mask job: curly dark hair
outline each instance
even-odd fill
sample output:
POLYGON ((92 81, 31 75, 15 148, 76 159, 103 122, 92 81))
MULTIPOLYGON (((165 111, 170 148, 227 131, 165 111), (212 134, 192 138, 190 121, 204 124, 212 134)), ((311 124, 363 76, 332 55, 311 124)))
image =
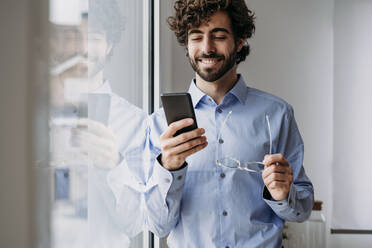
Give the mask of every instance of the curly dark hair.
MULTIPOLYGON (((228 15, 231 21, 231 25, 236 43, 239 39, 247 39, 251 38, 255 31, 255 23, 254 25, 255 16, 253 12, 247 8, 244 0, 177 0, 174 5, 174 9, 175 11, 173 16, 168 17, 167 21, 171 30, 174 32, 180 45, 187 46, 188 32, 189 29, 199 27, 204 22, 208 22, 211 16, 218 11, 225 11, 228 15)), ((240 52, 237 53, 237 64, 245 60, 250 51, 250 47, 247 42, 243 47, 240 52)))
MULTIPOLYGON (((124 23, 122 15, 121 15, 119 6, 115 0, 89 0, 89 6, 88 23, 89 27, 97 31, 101 31, 106 33, 106 38, 108 42, 114 45, 120 42, 123 29, 124 31, 124 23)), ((109 58, 112 54, 113 48, 109 54, 109 58)))

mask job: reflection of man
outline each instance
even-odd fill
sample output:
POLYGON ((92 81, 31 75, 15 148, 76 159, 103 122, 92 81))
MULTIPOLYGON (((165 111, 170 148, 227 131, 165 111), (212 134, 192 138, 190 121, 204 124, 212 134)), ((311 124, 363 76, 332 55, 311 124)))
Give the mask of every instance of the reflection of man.
MULTIPOLYGON (((128 221, 128 215, 140 215, 138 207, 140 200, 138 195, 132 195, 130 189, 122 183, 126 180, 127 173, 126 152, 134 150, 142 151, 145 144, 146 134, 146 113, 112 92, 109 82, 104 79, 104 69, 106 61, 112 54, 114 47, 120 40, 122 29, 120 10, 115 0, 89 0, 88 34, 86 48, 88 63, 88 91, 86 95, 88 99, 88 119, 79 120, 79 127, 73 130, 71 140, 73 145, 80 148, 82 154, 85 154, 92 163, 89 167, 88 178, 88 218, 89 230, 86 247, 129 247, 129 237, 141 231, 142 220, 139 216, 136 223, 128 221), (131 207, 132 212, 127 210, 132 205, 136 205, 136 208, 131 207), (127 203, 127 197, 131 199, 131 203, 127 203)), ((137 161, 141 154, 137 153, 137 161)))
POLYGON ((180 44, 185 46, 190 63, 196 74, 190 85, 189 92, 192 97, 198 123, 201 128, 173 137, 177 130, 190 125, 192 120, 186 119, 176 122, 167 127, 163 110, 152 115, 151 134, 152 150, 157 156, 154 164, 153 173, 149 183, 154 189, 147 194, 147 207, 149 215, 149 226, 158 236, 163 236, 170 232, 168 240, 170 247, 281 247, 283 225, 285 221, 304 221, 309 217, 313 203, 313 187, 302 166, 303 158, 303 143, 296 124, 291 106, 279 98, 259 90, 247 87, 242 76, 236 73, 238 63, 244 61, 249 52, 249 47, 246 42, 254 32, 254 15, 247 8, 243 0, 217 0, 195 1, 181 0, 175 2, 175 14, 168 21, 180 44), (253 173, 216 165, 216 158, 231 157, 241 161, 263 161, 265 167, 262 173, 253 173), (270 140, 271 134, 273 142, 272 148, 273 154, 269 154, 270 140), (270 121, 270 135, 267 128, 267 116, 270 121))

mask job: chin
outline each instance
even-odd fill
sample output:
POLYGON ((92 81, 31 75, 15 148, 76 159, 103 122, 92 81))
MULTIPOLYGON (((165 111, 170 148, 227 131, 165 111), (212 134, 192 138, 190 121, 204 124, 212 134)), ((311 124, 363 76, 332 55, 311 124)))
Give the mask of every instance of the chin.
POLYGON ((205 75, 202 75, 198 74, 203 80, 208 82, 213 83, 215 82, 223 76, 211 75, 207 75, 209 76, 205 75))

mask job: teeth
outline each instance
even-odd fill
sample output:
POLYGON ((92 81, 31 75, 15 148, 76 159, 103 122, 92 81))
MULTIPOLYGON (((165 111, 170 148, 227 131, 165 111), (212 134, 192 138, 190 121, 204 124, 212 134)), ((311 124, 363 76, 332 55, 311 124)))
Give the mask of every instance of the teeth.
POLYGON ((204 59, 201 61, 205 64, 212 64, 216 63, 216 60, 212 60, 204 59))

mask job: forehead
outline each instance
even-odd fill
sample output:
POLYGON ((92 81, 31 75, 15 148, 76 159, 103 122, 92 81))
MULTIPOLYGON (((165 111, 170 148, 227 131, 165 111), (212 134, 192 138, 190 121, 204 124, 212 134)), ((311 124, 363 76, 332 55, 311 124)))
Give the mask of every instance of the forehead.
POLYGON ((192 31, 193 30, 200 30, 204 32, 208 32, 208 30, 212 30, 216 28, 224 28, 228 30, 229 31, 231 31, 231 22, 229 17, 227 13, 223 11, 218 11, 212 15, 209 19, 208 21, 203 21, 201 25, 199 27, 191 28, 188 32, 192 31))

